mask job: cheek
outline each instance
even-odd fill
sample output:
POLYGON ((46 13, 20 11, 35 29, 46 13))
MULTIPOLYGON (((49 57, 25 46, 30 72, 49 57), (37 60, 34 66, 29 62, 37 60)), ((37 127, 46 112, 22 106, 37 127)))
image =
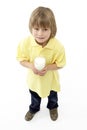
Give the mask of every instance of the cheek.
POLYGON ((33 31, 32 34, 35 38, 36 34, 35 31, 34 33, 33 31))
POLYGON ((51 34, 50 32, 47 36, 49 38, 51 34))
POLYGON ((32 35, 36 35, 36 31, 32 30, 32 35))
POLYGON ((48 33, 49 37, 51 35, 51 31, 49 31, 48 33))

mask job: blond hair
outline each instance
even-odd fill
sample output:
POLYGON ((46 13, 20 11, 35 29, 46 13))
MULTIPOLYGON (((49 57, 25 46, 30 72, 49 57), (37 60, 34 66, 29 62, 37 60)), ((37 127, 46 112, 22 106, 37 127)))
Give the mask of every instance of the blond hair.
POLYGON ((30 17, 29 23, 29 27, 31 34, 32 32, 32 28, 35 26, 45 28, 49 27, 51 30, 51 37, 50 35, 51 38, 55 36, 57 31, 56 23, 54 14, 53 13, 51 9, 44 7, 39 7, 35 9, 32 13, 30 17))

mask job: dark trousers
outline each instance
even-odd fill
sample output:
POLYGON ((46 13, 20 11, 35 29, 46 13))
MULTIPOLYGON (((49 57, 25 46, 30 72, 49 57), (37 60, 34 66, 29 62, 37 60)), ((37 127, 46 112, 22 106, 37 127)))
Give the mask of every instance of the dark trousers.
MULTIPOLYGON (((35 113, 40 110, 41 98, 37 93, 30 90, 29 89, 31 96, 31 103, 29 107, 29 111, 32 113, 35 113)), ((47 108, 51 110, 51 109, 59 107, 58 106, 58 97, 57 92, 53 91, 50 91, 50 96, 49 94, 48 99, 47 108)))

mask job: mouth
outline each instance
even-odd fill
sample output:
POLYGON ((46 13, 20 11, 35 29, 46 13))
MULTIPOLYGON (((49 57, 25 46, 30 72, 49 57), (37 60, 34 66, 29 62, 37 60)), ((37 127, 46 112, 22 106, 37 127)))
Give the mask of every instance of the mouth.
POLYGON ((45 38, 43 37, 37 37, 37 39, 39 39, 43 40, 45 38))

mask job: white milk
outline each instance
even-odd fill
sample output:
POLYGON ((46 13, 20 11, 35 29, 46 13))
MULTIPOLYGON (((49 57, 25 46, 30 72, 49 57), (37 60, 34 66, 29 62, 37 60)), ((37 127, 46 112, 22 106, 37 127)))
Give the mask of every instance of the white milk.
POLYGON ((46 61, 44 57, 36 57, 34 61, 35 68, 40 71, 41 70, 45 67, 46 61))

